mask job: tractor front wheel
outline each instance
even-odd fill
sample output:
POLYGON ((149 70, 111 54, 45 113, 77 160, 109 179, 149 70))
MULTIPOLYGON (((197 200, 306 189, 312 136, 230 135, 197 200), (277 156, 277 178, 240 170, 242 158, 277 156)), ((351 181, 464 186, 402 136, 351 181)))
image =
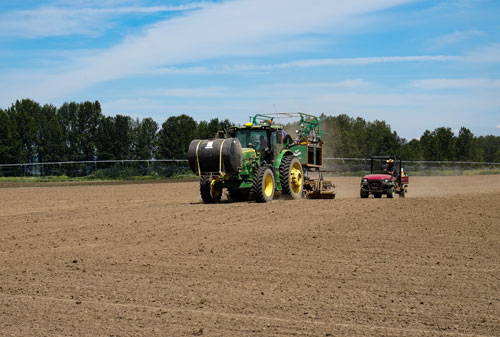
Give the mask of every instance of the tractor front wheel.
POLYGON ((275 188, 276 184, 273 172, 270 167, 264 166, 258 169, 255 175, 252 188, 252 193, 255 198, 256 202, 260 203, 264 203, 272 200, 274 196, 275 188))
POLYGON ((374 193, 374 198, 381 198, 382 197, 382 193, 374 193))
POLYGON ((303 170, 300 161, 297 157, 293 156, 285 156, 282 160, 279 171, 280 175, 280 179, 282 187, 282 194, 290 199, 298 199, 302 197, 302 193, 304 181, 303 176, 303 170))
POLYGON ((218 181, 210 176, 200 176, 200 192, 203 203, 209 203, 220 202, 222 195, 222 190, 218 188, 218 181))
POLYGON ((360 192, 360 197, 363 198, 368 198, 369 196, 369 192, 363 189, 361 189, 360 192))

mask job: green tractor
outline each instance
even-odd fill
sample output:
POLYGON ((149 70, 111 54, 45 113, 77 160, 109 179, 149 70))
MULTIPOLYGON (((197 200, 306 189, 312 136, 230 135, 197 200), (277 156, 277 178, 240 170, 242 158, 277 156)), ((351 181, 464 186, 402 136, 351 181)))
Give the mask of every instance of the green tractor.
POLYGON ((289 114, 257 115, 250 117, 250 122, 242 126, 234 126, 227 130, 218 133, 216 138, 201 140, 195 139, 189 145, 188 158, 191 169, 200 176, 200 194, 204 203, 220 202, 223 189, 227 189, 230 199, 234 201, 254 200, 261 203, 271 201, 277 193, 289 199, 298 199, 305 196, 311 198, 335 198, 334 184, 322 179, 320 170, 323 165, 323 134, 320 121, 317 117, 302 113, 289 114), (294 139, 284 131, 283 126, 274 123, 275 116, 299 118, 299 129, 294 139), (310 171, 319 171, 319 179, 312 179, 309 175, 310 171))

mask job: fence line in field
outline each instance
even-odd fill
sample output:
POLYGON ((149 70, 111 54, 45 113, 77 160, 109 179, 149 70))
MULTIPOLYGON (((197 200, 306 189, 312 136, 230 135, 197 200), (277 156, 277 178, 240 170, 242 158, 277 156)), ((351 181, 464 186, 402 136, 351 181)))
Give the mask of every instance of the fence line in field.
MULTIPOLYGON (((114 178, 136 176, 153 176, 168 177, 172 175, 190 173, 188 161, 184 159, 154 159, 140 160, 124 159, 122 160, 106 160, 72 161, 32 163, 0 164, 0 176, 59 176, 66 175, 72 177, 80 177, 91 176, 104 178, 109 177, 114 178)), ((500 163, 490 162, 439 161, 402 161, 402 165, 406 172, 413 172, 421 174, 461 174, 467 171, 473 171, 477 173, 498 173, 500 169, 500 163)), ((325 157, 324 162, 324 168, 339 174, 353 174, 370 171, 370 158, 345 158, 325 157)))
MULTIPOLYGON (((500 165, 500 163, 494 162, 481 162, 459 161, 410 161, 402 160, 402 163, 429 164, 450 164, 463 165, 467 164, 476 165, 500 165)), ((372 159, 368 158, 323 158, 323 160, 331 160, 352 161, 369 161, 372 159)))
POLYGON ((138 160, 132 160, 126 159, 124 160, 105 160, 83 161, 69 161, 53 162, 31 163, 6 164, 0 164, 0 167, 13 167, 32 166, 41 165, 39 166, 50 165, 55 165, 76 164, 88 164, 111 163, 120 163, 143 162, 175 162, 178 164, 181 162, 187 162, 187 160, 181 159, 160 159, 138 160))

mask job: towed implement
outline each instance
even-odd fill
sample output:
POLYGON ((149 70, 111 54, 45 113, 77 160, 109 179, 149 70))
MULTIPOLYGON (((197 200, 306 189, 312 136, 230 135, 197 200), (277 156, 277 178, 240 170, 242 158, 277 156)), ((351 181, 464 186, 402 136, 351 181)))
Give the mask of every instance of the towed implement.
POLYGON ((204 204, 221 201, 223 189, 227 190, 230 199, 234 201, 254 200, 258 202, 267 202, 279 194, 289 199, 297 199, 302 197, 331 199, 335 197, 334 184, 323 180, 320 170, 323 165, 323 146, 321 124, 317 117, 301 113, 290 114, 256 115, 250 118, 250 122, 242 126, 234 126, 227 130, 218 133, 216 138, 202 140, 196 139, 190 143, 188 151, 189 164, 194 173, 200 176, 200 193, 204 204), (275 116, 300 118, 295 139, 285 132, 282 125, 273 123, 275 116), (319 172, 319 178, 313 179, 309 173, 319 172))

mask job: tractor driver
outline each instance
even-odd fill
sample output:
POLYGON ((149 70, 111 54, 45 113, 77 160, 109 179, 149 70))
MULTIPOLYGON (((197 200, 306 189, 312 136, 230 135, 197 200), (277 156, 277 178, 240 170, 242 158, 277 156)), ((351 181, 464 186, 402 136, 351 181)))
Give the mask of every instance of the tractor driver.
POLYGON ((260 139, 259 151, 264 152, 267 146, 267 142, 264 136, 262 134, 259 139, 260 139))

